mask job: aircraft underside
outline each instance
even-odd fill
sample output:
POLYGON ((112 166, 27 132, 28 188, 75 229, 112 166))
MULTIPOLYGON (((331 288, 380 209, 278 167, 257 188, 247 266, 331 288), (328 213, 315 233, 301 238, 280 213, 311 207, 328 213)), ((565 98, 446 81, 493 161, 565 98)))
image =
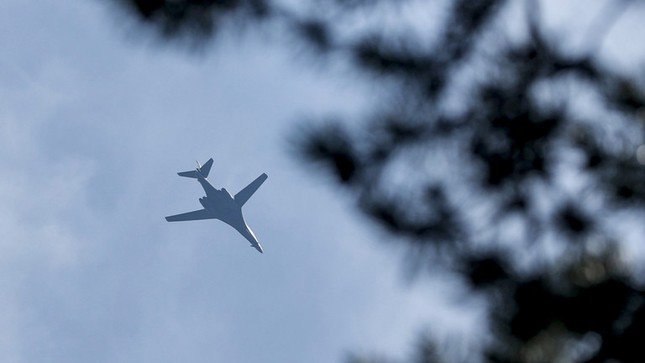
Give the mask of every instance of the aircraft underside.
POLYGON ((209 159, 203 166, 198 165, 196 170, 184 172, 179 172, 178 175, 185 177, 197 179, 202 186, 207 196, 199 199, 200 204, 205 208, 198 210, 165 217, 170 222, 212 219, 218 219, 226 223, 235 229, 250 242, 251 246, 263 254, 263 250, 252 230, 249 228, 244 219, 241 208, 257 190, 260 186, 268 177, 265 173, 261 175, 234 196, 232 196, 223 188, 219 190, 213 187, 206 178, 213 163, 213 159, 209 159))

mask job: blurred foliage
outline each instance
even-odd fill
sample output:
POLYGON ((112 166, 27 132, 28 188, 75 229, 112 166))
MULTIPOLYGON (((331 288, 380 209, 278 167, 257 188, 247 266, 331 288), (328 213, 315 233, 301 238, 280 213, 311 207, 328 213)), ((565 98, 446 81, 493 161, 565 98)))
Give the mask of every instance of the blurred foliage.
POLYGON ((215 35, 224 22, 230 18, 235 17, 254 19, 264 18, 269 15, 270 8, 266 0, 112 0, 129 12, 146 25, 154 28, 160 35, 169 40, 178 38, 198 44, 208 40, 215 35))
MULTIPOLYGON (((420 2, 387 0, 303 1, 298 12, 269 0, 116 0, 166 37, 192 37, 207 41, 226 17, 241 16, 248 20, 270 18, 283 23, 318 55, 335 54, 348 60, 374 84, 375 109, 369 112, 362 128, 352 131, 340 120, 311 125, 296 136, 298 153, 308 162, 332 174, 334 181, 356 196, 357 207, 396 242, 415 251, 406 264, 439 263, 467 282, 473 296, 486 296, 492 339, 478 357, 471 355, 469 361, 508 362, 645 362, 645 295, 642 277, 637 276, 638 262, 629 262, 624 253, 628 236, 642 245, 645 216, 645 167, 636 160, 636 147, 645 143, 645 87, 642 76, 598 57, 607 31, 635 1, 609 0, 589 29, 573 29, 588 34, 586 49, 573 51, 562 45, 567 34, 555 34, 544 26, 538 1, 514 2, 499 0, 446 0, 444 10, 422 13, 434 27, 432 33, 415 32, 413 27, 386 28, 380 17, 403 23, 411 18, 398 15, 403 6, 420 2), (522 17, 523 30, 511 34, 506 22, 522 17)), ((422 338, 410 362, 447 362, 452 360, 437 340, 422 338)), ((380 362, 386 359, 352 355, 349 362, 380 362)), ((633 34, 639 40, 644 34, 633 34)))

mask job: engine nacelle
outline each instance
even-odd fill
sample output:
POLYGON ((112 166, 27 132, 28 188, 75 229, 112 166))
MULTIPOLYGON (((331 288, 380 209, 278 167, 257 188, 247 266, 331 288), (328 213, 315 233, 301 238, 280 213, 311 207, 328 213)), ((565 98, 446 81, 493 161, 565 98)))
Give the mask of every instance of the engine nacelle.
POLYGON ((204 197, 201 197, 203 198, 199 198, 199 201, 202 206, 206 209, 207 208, 206 201, 207 203, 206 199, 208 198, 204 197))

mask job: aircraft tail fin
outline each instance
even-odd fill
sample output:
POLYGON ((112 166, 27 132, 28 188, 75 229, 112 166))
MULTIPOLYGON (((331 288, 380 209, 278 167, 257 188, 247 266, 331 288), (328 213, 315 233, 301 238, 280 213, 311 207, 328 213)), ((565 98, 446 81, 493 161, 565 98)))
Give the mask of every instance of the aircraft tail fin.
POLYGON ((195 170, 182 172, 178 172, 178 175, 184 177, 194 178, 198 178, 201 174, 204 178, 208 177, 211 167, 213 163, 213 159, 211 157, 207 162, 202 165, 197 164, 197 169, 195 170))

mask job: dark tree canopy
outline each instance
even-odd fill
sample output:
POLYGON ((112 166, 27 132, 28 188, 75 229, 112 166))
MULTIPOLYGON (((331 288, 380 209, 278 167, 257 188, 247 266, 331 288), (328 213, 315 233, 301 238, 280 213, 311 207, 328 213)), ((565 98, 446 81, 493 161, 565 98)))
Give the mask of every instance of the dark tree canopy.
MULTIPOLYGON (((376 225, 391 235, 388 239, 413 251, 405 263, 420 266, 419 275, 435 272, 437 263, 464 279, 474 294, 486 296, 493 339, 480 357, 468 357, 473 361, 507 362, 606 361, 645 362, 645 283, 636 262, 628 263, 624 253, 628 235, 645 243, 645 162, 636 155, 645 151, 645 79, 635 70, 625 70, 598 57, 607 33, 622 14, 635 8, 636 0, 610 0, 588 28, 574 30, 585 35, 583 49, 570 50, 559 40, 568 34, 557 34, 545 27, 538 1, 516 2, 497 0, 447 0, 441 11, 428 12, 428 29, 418 29, 399 16, 405 6, 419 2, 348 0, 302 2, 305 11, 296 11, 267 0, 117 0, 166 37, 209 39, 224 19, 235 16, 248 20, 267 19, 279 22, 311 46, 313 54, 346 58, 380 90, 374 97, 374 109, 367 112, 359 130, 350 132, 343 122, 309 123, 306 131, 296 136, 297 153, 322 168, 356 197, 357 207, 376 225), (520 17, 523 28, 511 31, 507 23, 520 17), (383 19, 396 20, 398 27, 382 27, 383 19)), ((423 337, 413 362, 445 362, 453 360, 437 342, 423 337)), ((349 359, 354 362, 382 361, 359 356, 349 359)), ((642 39, 645 34, 633 34, 633 39, 642 39)))
POLYGON ((262 18, 268 15, 269 8, 266 0, 114 0, 147 25, 155 28, 164 37, 170 39, 178 37, 192 41, 202 41, 215 35, 222 23, 234 16, 244 16, 252 18, 262 18))

